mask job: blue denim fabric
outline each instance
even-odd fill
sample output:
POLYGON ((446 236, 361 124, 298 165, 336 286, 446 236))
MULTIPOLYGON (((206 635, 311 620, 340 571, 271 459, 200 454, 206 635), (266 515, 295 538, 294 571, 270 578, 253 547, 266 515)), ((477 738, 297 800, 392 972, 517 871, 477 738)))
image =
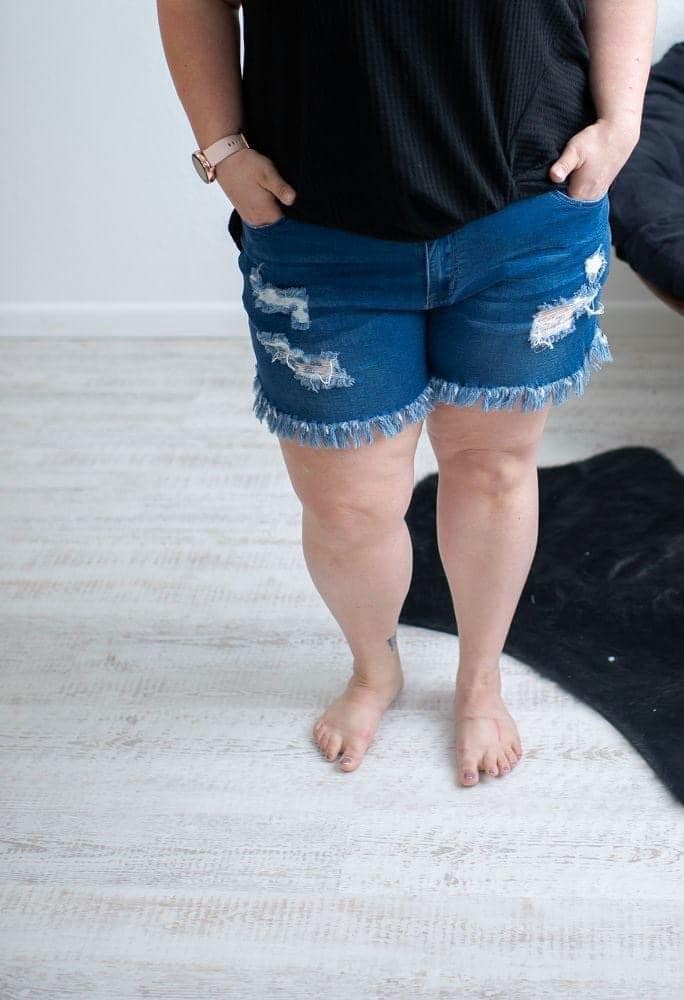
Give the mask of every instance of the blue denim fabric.
POLYGON ((254 413, 272 432, 317 447, 355 447, 374 440, 375 430, 391 437, 408 423, 423 418, 435 404, 480 405, 484 410, 514 408, 530 411, 565 402, 571 389, 581 396, 594 368, 614 359, 596 318, 604 311, 600 298, 610 267, 609 194, 592 201, 573 198, 559 187, 539 195, 520 199, 445 236, 424 242, 392 241, 295 220, 284 215, 274 223, 254 227, 243 220, 243 247, 237 260, 243 276, 242 301, 247 314, 255 358, 254 413))

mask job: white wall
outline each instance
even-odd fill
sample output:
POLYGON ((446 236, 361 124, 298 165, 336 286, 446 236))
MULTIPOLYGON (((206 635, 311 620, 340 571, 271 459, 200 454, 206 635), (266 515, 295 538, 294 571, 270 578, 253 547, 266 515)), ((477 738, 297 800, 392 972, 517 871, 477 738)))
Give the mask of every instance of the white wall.
MULTIPOLYGON (((0 0, 0 17, 3 156, 0 160, 0 196, 4 222, 0 274, 0 334, 54 332, 100 335, 112 332, 165 334, 182 333, 225 334, 240 311, 240 277, 236 262, 237 251, 226 229, 231 206, 219 185, 205 186, 197 179, 189 159, 195 140, 174 90, 161 49, 155 0, 0 0)), ((655 61, 673 42, 684 38, 684 11, 679 0, 661 0, 655 61)), ((616 261, 606 293, 619 300, 651 300, 625 266, 616 261)))

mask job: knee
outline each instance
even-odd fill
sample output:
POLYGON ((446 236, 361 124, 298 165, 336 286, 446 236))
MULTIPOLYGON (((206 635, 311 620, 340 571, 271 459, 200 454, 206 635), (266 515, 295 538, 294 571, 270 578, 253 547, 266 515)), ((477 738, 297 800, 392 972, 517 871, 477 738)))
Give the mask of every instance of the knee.
POLYGON ((319 530, 325 534, 330 544, 345 548, 371 544, 379 538, 395 532, 404 520, 408 502, 398 502, 396 498, 386 498, 382 500, 376 500, 360 498, 334 498, 328 497, 307 498, 303 504, 308 515, 314 519, 319 530))
POLYGON ((466 449, 452 454, 445 470, 449 474, 453 473, 469 490, 493 497, 501 496, 513 492, 525 483, 532 473, 536 474, 536 446, 513 451, 490 449, 466 449))

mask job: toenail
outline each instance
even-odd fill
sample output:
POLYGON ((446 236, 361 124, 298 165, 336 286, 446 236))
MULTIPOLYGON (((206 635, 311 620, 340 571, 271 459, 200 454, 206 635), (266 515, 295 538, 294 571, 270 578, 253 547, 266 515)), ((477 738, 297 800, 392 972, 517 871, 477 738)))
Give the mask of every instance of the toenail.
POLYGON ((348 756, 346 756, 341 759, 340 763, 343 764, 348 764, 352 762, 352 758, 348 756))
POLYGON ((471 771, 466 771, 464 774, 465 779, 468 780, 472 780, 476 777, 474 773, 471 771))
POLYGON ((498 773, 494 770, 490 770, 487 772, 491 775, 495 776, 498 773))

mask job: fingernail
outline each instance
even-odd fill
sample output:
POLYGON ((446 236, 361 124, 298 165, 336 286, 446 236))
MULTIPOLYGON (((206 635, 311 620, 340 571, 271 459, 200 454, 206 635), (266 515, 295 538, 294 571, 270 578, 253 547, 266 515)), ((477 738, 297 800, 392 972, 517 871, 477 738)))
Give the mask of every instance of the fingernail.
POLYGON ((283 199, 287 204, 291 204, 294 200, 295 196, 294 192, 289 191, 291 192, 288 192, 284 195, 283 199))

